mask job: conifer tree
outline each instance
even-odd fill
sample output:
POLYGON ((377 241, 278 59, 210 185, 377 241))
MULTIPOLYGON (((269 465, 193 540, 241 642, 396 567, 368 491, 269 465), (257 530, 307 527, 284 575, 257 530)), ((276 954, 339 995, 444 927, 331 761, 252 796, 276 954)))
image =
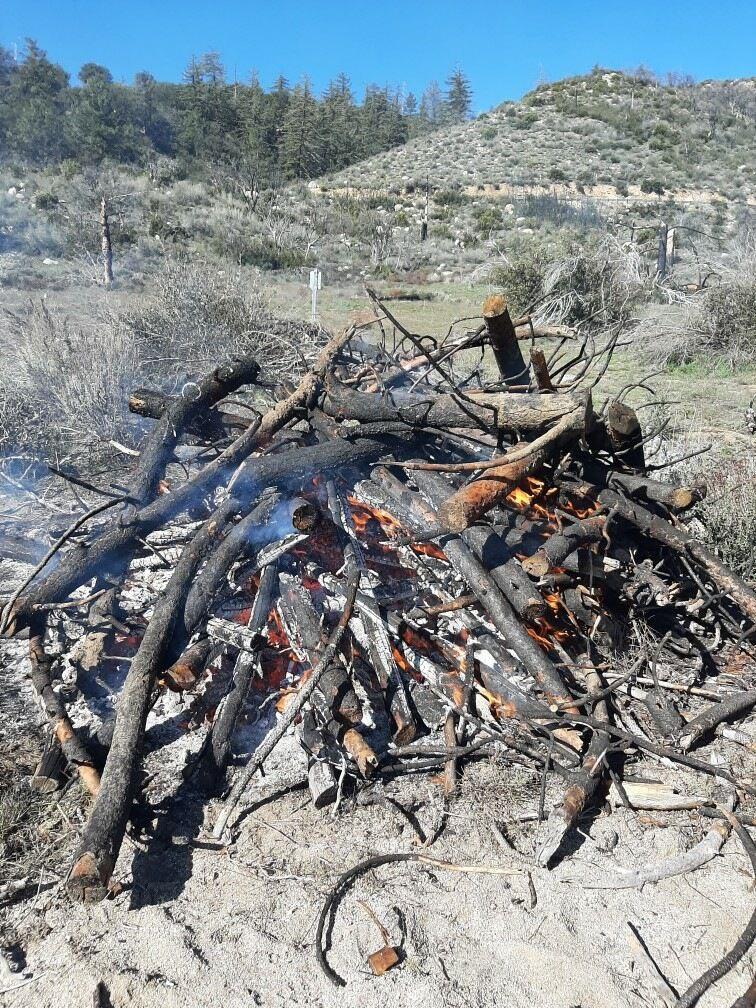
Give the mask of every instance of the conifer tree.
POLYGON ((311 178, 319 173, 321 160, 318 124, 318 106, 314 99, 309 79, 305 77, 295 86, 283 124, 281 139, 280 163, 284 176, 288 178, 311 178))
POLYGON ((128 161, 135 157, 137 148, 133 112, 129 105, 129 98, 127 90, 113 84, 111 73, 104 67, 94 63, 83 64, 78 76, 83 86, 76 91, 70 121, 70 133, 72 145, 81 161, 85 163, 96 164, 106 158, 128 161))
POLYGON ((9 115, 7 130, 7 145, 15 154, 41 164, 56 160, 65 154, 65 139, 62 127, 65 111, 65 94, 68 83, 68 75, 61 67, 53 64, 33 39, 26 39, 24 58, 11 77, 7 89, 7 108, 9 115))
POLYGON ((444 104, 445 117, 448 122, 455 123, 460 123, 470 118, 472 106, 472 91, 468 80, 458 66, 446 81, 447 89, 444 104))

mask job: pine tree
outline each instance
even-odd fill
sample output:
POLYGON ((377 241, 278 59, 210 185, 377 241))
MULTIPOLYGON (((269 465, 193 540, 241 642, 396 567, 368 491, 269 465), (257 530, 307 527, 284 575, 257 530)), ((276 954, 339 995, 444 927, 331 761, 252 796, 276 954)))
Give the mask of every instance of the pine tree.
POLYGON ((321 112, 322 170, 326 172, 338 170, 354 162, 358 158, 359 145, 357 116, 350 82, 346 74, 340 73, 329 85, 324 95, 321 112))
POLYGON ((276 133, 271 127, 268 105, 268 99, 258 80, 257 75, 253 72, 249 85, 240 89, 237 103, 238 107, 239 133, 238 143, 240 160, 244 165, 244 175, 250 175, 256 179, 263 177, 269 178, 274 173, 278 157, 276 133))
POLYGON ((65 138, 61 125, 64 121, 66 89, 68 84, 68 75, 62 68, 49 61, 46 54, 32 39, 27 39, 24 58, 10 78, 7 90, 7 105, 9 112, 9 121, 7 127, 7 145, 14 153, 40 164, 58 160, 65 154, 65 138))
POLYGON ((84 86, 74 93, 73 107, 69 123, 71 142, 79 157, 84 163, 97 164, 107 157, 116 160, 130 161, 136 156, 137 146, 133 110, 130 106, 129 90, 113 84, 111 73, 106 68, 94 63, 87 63, 82 66, 78 76, 84 86))
POLYGON ((238 122, 229 88, 225 83, 225 72, 217 53, 209 52, 198 58, 193 56, 184 72, 184 84, 180 90, 177 136, 177 153, 188 160, 206 160, 212 163, 228 159, 233 154, 233 137, 238 134, 238 122))
POLYGON ((321 163, 318 121, 318 107, 313 95, 309 79, 305 76, 294 89, 284 121, 281 138, 280 162, 282 170, 286 178, 311 178, 319 173, 321 163))
POLYGON ((458 66, 446 81, 447 89, 444 104, 445 117, 448 122, 455 123, 460 123, 470 118, 472 105, 472 91, 468 80, 458 66))
POLYGON ((135 74, 133 88, 134 94, 132 103, 136 119, 137 128, 147 145, 164 154, 171 154, 173 147, 173 140, 171 127, 160 101, 159 93, 160 87, 153 75, 145 71, 135 74))

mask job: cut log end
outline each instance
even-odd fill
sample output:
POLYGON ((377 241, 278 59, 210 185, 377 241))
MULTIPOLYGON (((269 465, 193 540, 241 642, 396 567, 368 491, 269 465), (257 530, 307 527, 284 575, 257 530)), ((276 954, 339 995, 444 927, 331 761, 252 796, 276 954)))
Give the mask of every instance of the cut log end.
POLYGON ((396 948, 390 946, 386 946, 368 956, 368 963, 374 976, 381 976, 400 962, 400 956, 396 948))
POLYGON ((521 563, 523 570, 531 576, 537 578, 544 577, 551 570, 551 565, 547 555, 541 550, 539 550, 531 556, 523 559, 521 563))
POLYGON ((94 854, 88 851, 79 856, 72 869, 66 885, 67 890, 71 898, 76 902, 91 904, 101 902, 108 896, 110 880, 114 865, 103 861, 98 867, 98 862, 94 854))
POLYGON ((485 321, 497 318, 508 312, 508 307, 506 297, 500 294, 494 294, 486 298, 482 307, 482 315, 485 321))
POLYGON ((350 728, 344 732, 342 741, 345 749, 357 765, 362 776, 366 778, 370 777, 374 769, 378 764, 378 757, 370 746, 356 729, 350 728))

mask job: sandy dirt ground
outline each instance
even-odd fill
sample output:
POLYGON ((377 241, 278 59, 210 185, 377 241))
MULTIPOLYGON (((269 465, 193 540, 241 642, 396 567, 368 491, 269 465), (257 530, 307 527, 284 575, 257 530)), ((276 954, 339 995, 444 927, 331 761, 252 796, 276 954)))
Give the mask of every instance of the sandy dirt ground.
MULTIPOLYGON (((382 793, 344 800, 336 811, 314 809, 306 786, 304 758, 294 737, 285 737, 247 797, 234 845, 218 849, 205 831, 215 808, 187 786, 176 787, 176 765, 186 757, 186 743, 162 721, 147 732, 155 749, 147 760, 150 799, 157 812, 146 842, 126 840, 115 875, 124 888, 112 899, 94 907, 72 906, 58 884, 5 911, 3 935, 12 937, 19 970, 1 977, 2 1004, 8 1008, 90 1008, 96 984, 103 981, 114 1008, 206 1008, 248 1006, 341 1006, 431 1008, 505 1005, 515 1008, 633 1008, 661 1004, 652 967, 632 943, 631 924, 672 985, 680 991, 732 946, 752 911, 754 898, 748 864, 736 838, 729 838, 718 857, 700 870, 636 890, 589 889, 567 878, 596 880, 606 868, 650 864, 692 846, 711 827, 693 812, 635 814, 606 808, 587 821, 552 871, 532 867, 542 825, 516 822, 538 806, 539 775, 500 756, 470 766, 444 818, 444 829, 428 853, 456 864, 498 866, 509 870, 501 875, 455 872, 413 863, 387 865, 365 875, 343 896, 331 936, 328 960, 347 985, 335 988, 318 969, 314 953, 315 926, 324 897, 342 872, 370 854, 419 850, 415 821, 423 833, 432 835, 444 815, 438 783, 426 777, 402 778, 382 793), (383 923, 402 956, 402 964, 380 978, 370 975, 366 957, 384 943, 362 900, 383 923), (495 824, 507 840, 495 839, 495 824)), ((700 1001, 702 1008, 726 1008, 749 984, 756 960, 754 952, 700 1001)), ((675 771, 649 764, 635 771, 713 796, 723 794, 709 778, 686 779, 675 771)), ((754 760, 734 744, 727 752, 735 773, 754 772, 754 760)), ((253 748, 265 725, 249 726, 240 740, 241 749, 253 748)), ((29 699, 10 663, 5 665, 20 705, 29 699)), ((558 793, 558 783, 549 781, 546 808, 558 793)), ((4 708, 5 731, 14 712, 4 708)))

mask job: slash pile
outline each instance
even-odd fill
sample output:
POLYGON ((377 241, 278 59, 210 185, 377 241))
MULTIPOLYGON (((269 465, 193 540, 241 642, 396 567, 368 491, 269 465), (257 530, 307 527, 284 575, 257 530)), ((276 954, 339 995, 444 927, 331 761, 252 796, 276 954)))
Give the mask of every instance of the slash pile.
POLYGON ((408 332, 372 293, 376 319, 330 339, 296 388, 277 387, 273 404, 262 413, 229 396, 260 383, 254 360, 233 361, 173 398, 148 389, 132 393, 130 409, 153 420, 127 494, 98 487, 104 498, 66 533, 2 610, 5 636, 28 631, 32 681, 52 729, 37 782, 51 781, 62 754, 94 799, 68 881, 70 896, 88 903, 105 898, 136 796, 147 715, 162 690, 215 692, 204 745, 185 773, 209 794, 224 796, 213 829, 218 840, 229 834, 238 802, 279 739, 293 726, 301 741, 313 800, 319 808, 382 778, 441 770, 440 785, 450 795, 466 761, 499 752, 564 778, 562 798, 548 814, 536 860, 548 866, 581 816, 605 800, 609 786, 628 807, 658 807, 665 789, 632 782, 633 761, 641 754, 719 779, 729 795, 722 806, 697 802, 725 834, 733 827, 750 853, 752 815, 734 804, 753 800, 754 781, 690 752, 756 706, 753 654, 756 592, 687 530, 684 516, 702 492, 649 475, 666 464, 653 462, 635 411, 623 400, 637 385, 599 406, 591 394, 610 362, 617 334, 599 346, 591 334, 511 319, 503 297, 488 298, 477 330, 435 340, 408 332), (64 633, 73 610, 87 613, 87 631, 75 643, 75 663, 92 670, 118 650, 127 670, 101 766, 74 726, 56 681, 59 662, 50 655, 51 632, 64 633), (277 694, 278 720, 245 766, 225 782, 235 734, 248 712, 253 688, 256 700, 277 694), (138 623, 119 607, 123 592, 149 565, 171 569, 167 585, 150 599, 148 620, 138 623), (496 380, 483 381, 484 360, 499 371, 496 380))

